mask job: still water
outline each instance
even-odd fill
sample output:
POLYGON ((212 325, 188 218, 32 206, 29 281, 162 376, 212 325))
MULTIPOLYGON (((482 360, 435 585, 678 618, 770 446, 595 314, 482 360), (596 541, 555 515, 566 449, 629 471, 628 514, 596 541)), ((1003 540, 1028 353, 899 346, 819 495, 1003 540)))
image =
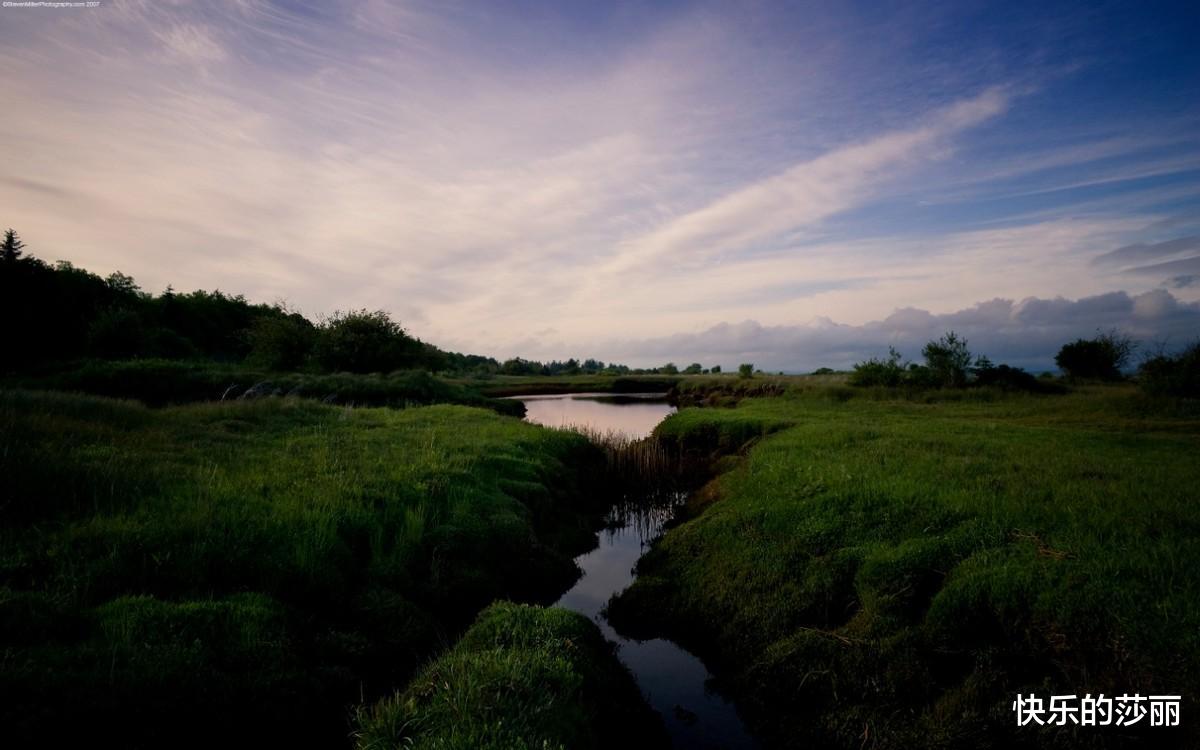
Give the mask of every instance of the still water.
POLYGON ((676 409, 666 402, 664 394, 629 394, 582 393, 576 394, 525 396, 516 397, 526 405, 526 420, 550 427, 585 427, 602 433, 619 432, 636 439, 648 436, 656 425, 676 409))
MULTIPOLYGON (((584 575, 556 604, 584 615, 595 621, 607 638, 617 644, 619 658, 628 667, 650 705, 660 713, 676 749, 683 750, 705 750, 757 748, 730 702, 712 689, 712 676, 698 658, 665 638, 638 642, 619 635, 606 620, 601 612, 608 599, 634 582, 634 565, 674 514, 675 504, 627 509, 624 504, 611 512, 608 527, 598 535, 598 548, 575 559, 584 575)), ((573 394, 565 395, 519 397, 527 407, 526 420, 553 427, 580 426, 603 433, 615 431, 637 438, 648 436, 655 425, 675 410, 660 395, 642 394, 615 397, 604 394, 573 394)))

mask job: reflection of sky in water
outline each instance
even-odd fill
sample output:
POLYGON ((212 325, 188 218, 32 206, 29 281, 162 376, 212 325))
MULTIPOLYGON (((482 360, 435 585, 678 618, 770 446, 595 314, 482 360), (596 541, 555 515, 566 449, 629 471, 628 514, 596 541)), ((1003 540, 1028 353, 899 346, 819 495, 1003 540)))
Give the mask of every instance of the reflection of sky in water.
MULTIPOLYGON (((648 701, 662 716, 676 748, 706 750, 756 748, 757 744, 748 736, 732 705, 707 688, 712 677, 699 659, 664 638, 638 642, 620 637, 599 613, 610 597, 634 582, 633 568, 651 540, 660 533, 664 522, 671 516, 671 508, 659 508, 614 515, 614 528, 600 532, 598 548, 575 559, 583 572, 582 578, 556 604, 585 615, 595 621, 607 638, 618 644, 620 657, 633 674, 648 701)), ((531 422, 556 427, 579 425, 602 432, 619 431, 633 437, 644 437, 674 409, 663 401, 624 399, 619 403, 595 398, 604 394, 577 394, 520 398, 527 407, 526 418, 531 422)))
POLYGON ((637 439, 648 436, 655 426, 675 409, 663 400, 661 394, 655 394, 653 398, 643 395, 618 397, 611 394, 570 394, 563 395, 519 397, 526 407, 526 419, 531 422, 551 427, 585 426, 603 432, 616 431, 637 439))
MULTIPOLYGON (((595 621, 607 637, 619 645, 619 658, 631 670, 648 701, 662 716, 676 748, 716 749, 721 748, 753 748, 757 746, 747 734, 732 705, 707 688, 711 677, 700 660, 664 638, 640 642, 621 638, 600 615, 600 610, 612 595, 626 588, 634 579, 632 570, 653 536, 661 530, 662 517, 650 525, 649 536, 638 529, 639 521, 630 516, 626 525, 612 531, 601 532, 598 548, 576 559, 584 574, 574 587, 561 597, 557 605, 582 613, 595 621)), ((641 528, 648 526, 642 518, 641 528)))

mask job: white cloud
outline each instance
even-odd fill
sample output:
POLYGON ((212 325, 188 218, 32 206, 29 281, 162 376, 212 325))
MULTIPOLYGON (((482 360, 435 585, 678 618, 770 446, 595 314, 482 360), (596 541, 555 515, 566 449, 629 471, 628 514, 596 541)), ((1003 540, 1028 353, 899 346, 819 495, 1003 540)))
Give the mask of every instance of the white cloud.
POLYGON ((804 227, 857 204, 889 178, 895 178, 895 169, 919 158, 935 155, 934 147, 946 137, 1005 111, 1009 97, 1000 89, 994 88, 935 113, 926 123, 910 129, 880 136, 864 143, 845 146, 736 191, 700 209, 674 219, 645 236, 623 243, 620 252, 602 269, 605 273, 644 269, 647 264, 664 260, 691 265, 706 261, 724 251, 741 250, 791 230, 804 227))

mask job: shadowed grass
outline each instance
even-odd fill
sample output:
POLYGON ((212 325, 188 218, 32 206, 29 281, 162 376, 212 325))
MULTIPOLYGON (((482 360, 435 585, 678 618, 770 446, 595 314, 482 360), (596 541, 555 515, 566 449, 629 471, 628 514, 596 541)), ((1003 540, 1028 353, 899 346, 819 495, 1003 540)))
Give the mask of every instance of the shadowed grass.
POLYGON ((243 365, 198 361, 140 359, 124 361, 90 360, 59 366, 38 374, 8 377, 8 387, 45 389, 139 400, 152 406, 211 401, 245 400, 270 396, 292 396, 345 405, 402 407, 440 403, 454 403, 483 407, 514 416, 522 416, 523 408, 519 402, 488 398, 471 388, 418 370, 405 370, 382 374, 270 372, 243 365))
POLYGON ((346 740, 348 705, 400 686, 428 656, 498 596, 549 601, 578 576, 571 558, 590 543, 602 510, 585 502, 603 464, 599 452, 579 435, 543 429, 483 410, 449 405, 393 411, 334 407, 299 399, 267 399, 151 409, 136 403, 54 393, 2 392, 0 404, 0 617, 4 647, 0 684, 0 745, 111 741, 123 746, 201 746, 225 740, 337 744, 346 740))
POLYGON ((661 425, 657 433, 709 445, 716 434, 733 446, 758 422, 791 425, 752 444, 744 460, 704 493, 715 498, 695 518, 669 531, 639 565, 639 579, 609 610, 619 628, 642 635, 669 635, 712 659, 733 685, 753 727, 772 745, 783 747, 1060 747, 1187 746, 1197 739, 1194 728, 1129 730, 1017 728, 1009 705, 1017 691, 1048 695, 1092 692, 1197 695, 1200 684, 1200 529, 1195 506, 1200 477, 1200 423, 1193 409, 1144 397, 1128 387, 1089 387, 1064 396, 1003 395, 927 403, 817 391, 743 402, 734 410, 684 410, 661 425))
POLYGON ((454 647, 426 667, 404 691, 359 712, 358 746, 359 750, 392 750, 400 747, 475 750, 510 750, 516 748, 595 749, 615 747, 666 747, 665 731, 651 710, 645 705, 631 676, 616 659, 612 646, 584 616, 564 610, 499 603, 488 607, 454 647))

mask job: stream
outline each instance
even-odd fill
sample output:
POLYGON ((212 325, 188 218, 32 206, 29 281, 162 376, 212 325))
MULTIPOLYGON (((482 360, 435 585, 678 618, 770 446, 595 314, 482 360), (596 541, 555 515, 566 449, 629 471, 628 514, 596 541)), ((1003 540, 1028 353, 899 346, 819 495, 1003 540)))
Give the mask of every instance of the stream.
MULTIPOLYGON (((555 604, 593 619, 607 638, 618 645, 618 657, 632 673, 648 703, 661 714, 675 749, 682 750, 737 750, 759 747, 745 728, 733 705, 712 688, 713 678, 700 659, 667 639, 638 641, 622 637, 606 620, 601 610, 611 597, 634 582, 634 565, 672 517, 683 497, 679 496, 672 504, 632 508, 617 506, 610 512, 607 527, 598 534, 597 548, 575 559, 584 574, 555 604)), ((554 427, 582 427, 602 433, 620 432, 634 438, 647 437, 657 423, 676 410, 660 394, 567 394, 548 396, 516 396, 526 405, 528 421, 554 427)))

